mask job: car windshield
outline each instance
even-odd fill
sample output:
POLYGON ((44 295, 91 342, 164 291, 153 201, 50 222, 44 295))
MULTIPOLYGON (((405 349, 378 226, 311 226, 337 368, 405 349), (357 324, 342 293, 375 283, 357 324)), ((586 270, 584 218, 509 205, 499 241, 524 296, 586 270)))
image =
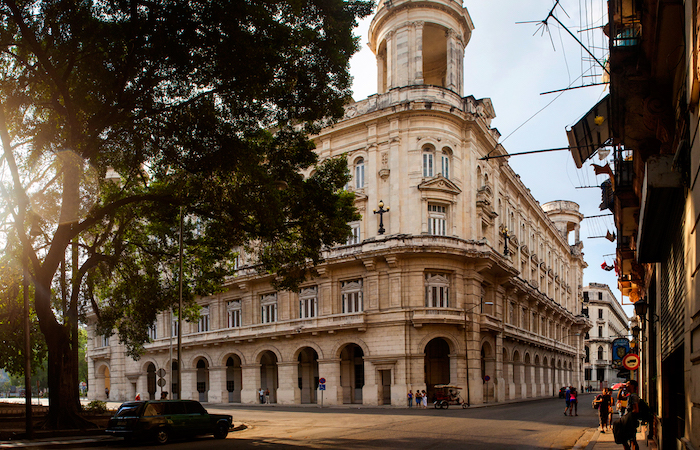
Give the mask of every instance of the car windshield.
POLYGON ((139 416, 139 412, 141 408, 142 404, 136 403, 126 404, 121 405, 114 417, 130 417, 139 416))

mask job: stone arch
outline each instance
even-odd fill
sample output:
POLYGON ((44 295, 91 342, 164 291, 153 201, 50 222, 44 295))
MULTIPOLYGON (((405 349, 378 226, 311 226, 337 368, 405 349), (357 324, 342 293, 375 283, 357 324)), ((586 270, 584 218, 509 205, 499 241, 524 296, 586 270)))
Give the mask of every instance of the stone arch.
POLYGON ((206 360, 207 367, 212 367, 214 361, 208 353, 201 351, 196 353, 191 357, 189 361, 188 361, 183 358, 184 363, 183 367, 187 368, 187 367, 195 369, 199 360, 202 359, 206 360))
POLYGON ((95 373, 95 397, 98 399, 109 400, 111 394, 113 399, 115 397, 114 393, 111 393, 112 386, 111 385, 111 369, 108 361, 101 361, 96 364, 95 373))
POLYGON ((368 345, 364 341, 360 339, 347 338, 338 342, 330 353, 334 358, 340 358, 344 347, 350 344, 354 344, 360 347, 364 355, 364 357, 368 357, 370 354, 370 350, 368 345))
POLYGON ((200 402, 208 402, 208 392, 210 388, 209 381, 209 370, 211 366, 209 359, 205 356, 199 356, 194 359, 194 363, 196 371, 196 390, 198 393, 198 398, 200 402))
POLYGON ((232 349, 222 354, 222 355, 218 362, 220 366, 221 365, 225 365, 228 358, 235 355, 236 356, 240 359, 242 365, 248 364, 246 363, 246 359, 243 353, 236 349, 232 349))
MULTIPOLYGON (((270 346, 257 354, 256 360, 260 365, 260 388, 265 392, 269 391, 269 403, 277 403, 277 390, 279 386, 278 369, 278 364, 280 361, 278 354, 271 349, 275 348, 270 346)), ((264 400, 268 401, 266 397, 264 400)))
POLYGON ((513 382, 515 386, 515 390, 514 395, 515 398, 523 398, 523 388, 522 388, 524 376, 524 369, 521 358, 520 351, 516 349, 513 352, 512 360, 513 372, 513 382))
POLYGON ((358 343, 350 341, 344 344, 335 355, 340 361, 340 385, 342 403, 347 404, 357 403, 361 404, 363 397, 363 390, 365 383, 365 368, 364 359, 366 355, 364 348, 358 343))
MULTIPOLYGON (((157 365, 153 362, 148 362, 146 366, 146 389, 149 400, 155 400, 157 390, 156 377, 157 365)), ((144 401, 147 398, 143 397, 144 401)))
POLYGON ((297 369, 297 374, 301 396, 301 404, 311 404, 316 403, 316 394, 319 382, 319 367, 318 362, 319 358, 319 354, 314 347, 306 346, 301 348, 296 352, 298 364, 297 369))
POLYGON ((540 363, 541 362, 540 355, 536 353, 534 361, 534 381, 535 385, 533 391, 536 396, 544 395, 543 390, 542 384, 543 386, 542 375, 543 369, 540 363))
POLYGON ((228 403, 241 403, 242 377, 242 365, 246 364, 239 353, 234 351, 227 354, 223 363, 226 368, 225 390, 228 394, 228 403))
POLYGON ((445 337, 435 337, 426 344, 423 351, 424 355, 424 381, 426 385, 426 389, 429 399, 433 398, 434 394, 434 385, 443 384, 449 384, 451 377, 451 363, 454 359, 449 356, 453 354, 448 341, 445 337))
POLYGON ((430 333, 424 337, 418 344, 417 353, 424 353, 426 347, 429 342, 437 338, 441 338, 445 340, 449 346, 450 354, 461 354, 465 351, 456 343, 460 340, 452 336, 443 332, 436 331, 430 333))
POLYGON ((489 340, 485 339, 482 343, 481 348, 481 375, 483 390, 483 395, 486 402, 494 399, 496 376, 495 377, 496 362, 495 353, 489 340), (488 381, 486 381, 486 376, 490 377, 488 381))
POLYGON ((509 353, 506 347, 503 345, 502 352, 503 378, 505 386, 505 399, 509 399, 511 394, 511 386, 513 374, 513 367, 512 363, 509 359, 509 353))
POLYGON ((265 344, 259 347, 253 351, 254 356, 253 361, 260 365, 262 356, 267 352, 273 353, 276 357, 278 362, 285 362, 286 360, 282 358, 281 352, 274 346, 265 344))
POLYGON ((526 351, 524 357, 523 364, 524 362, 524 382, 526 386, 526 397, 534 397, 534 385, 533 374, 534 368, 533 368, 531 356, 529 351, 526 351))
POLYGON ((289 359, 291 361, 296 361, 298 358, 300 353, 306 348, 311 348, 316 351, 317 355, 318 355, 318 359, 325 359, 324 353, 319 345, 313 342, 309 341, 301 341, 291 355, 289 359))

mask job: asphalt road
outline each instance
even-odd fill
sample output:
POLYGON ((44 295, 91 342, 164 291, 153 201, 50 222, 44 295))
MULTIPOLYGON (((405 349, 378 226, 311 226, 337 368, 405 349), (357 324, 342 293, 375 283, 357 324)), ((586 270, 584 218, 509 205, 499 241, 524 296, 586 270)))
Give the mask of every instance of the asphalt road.
MULTIPOLYGON (((597 411, 591 408, 592 394, 580 395, 578 416, 563 416, 564 401, 557 399, 538 400, 497 406, 464 409, 452 408, 447 410, 425 409, 369 408, 335 408, 264 406, 242 406, 206 405, 210 411, 232 414, 235 423, 245 422, 249 427, 246 431, 231 432, 226 440, 207 438, 172 443, 166 447, 172 449, 293 449, 298 448, 333 449, 467 449, 471 450, 488 449, 571 449, 587 428, 597 427, 597 411)), ((135 447, 140 449, 163 448, 147 444, 135 447)), ((127 448, 122 444, 114 444, 112 448, 127 448)))

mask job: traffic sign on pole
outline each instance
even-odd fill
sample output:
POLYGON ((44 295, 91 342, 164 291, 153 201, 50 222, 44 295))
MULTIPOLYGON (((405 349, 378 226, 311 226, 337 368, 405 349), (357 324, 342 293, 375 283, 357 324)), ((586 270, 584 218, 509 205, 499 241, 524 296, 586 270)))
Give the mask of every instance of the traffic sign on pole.
POLYGON ((628 353, 622 360, 622 364, 625 369, 632 371, 636 370, 639 366, 640 361, 638 355, 632 353, 628 353))

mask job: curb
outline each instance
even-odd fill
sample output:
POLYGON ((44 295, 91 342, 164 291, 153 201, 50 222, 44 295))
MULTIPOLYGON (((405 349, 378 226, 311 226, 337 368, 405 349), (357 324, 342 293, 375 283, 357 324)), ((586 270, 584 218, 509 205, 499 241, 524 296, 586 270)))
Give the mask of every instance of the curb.
POLYGON ((597 428, 589 428, 585 430, 583 434, 572 448, 572 450, 591 450, 596 444, 600 434, 600 430, 596 427, 597 428))

